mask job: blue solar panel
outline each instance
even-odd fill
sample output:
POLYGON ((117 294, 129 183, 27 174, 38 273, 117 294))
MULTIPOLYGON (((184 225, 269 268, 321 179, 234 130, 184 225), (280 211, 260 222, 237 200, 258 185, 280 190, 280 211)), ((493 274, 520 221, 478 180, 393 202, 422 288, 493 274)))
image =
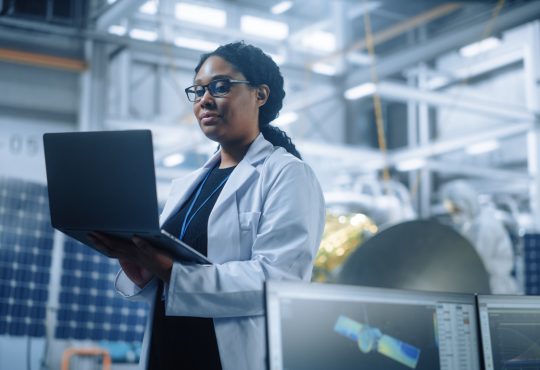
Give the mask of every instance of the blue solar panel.
POLYGON ((113 287, 114 280, 119 267, 117 262, 103 256, 89 248, 70 238, 65 244, 59 303, 61 308, 58 312, 57 319, 56 338, 63 338, 120 341, 133 342, 142 340, 148 309, 145 303, 127 301, 116 294, 113 287))
POLYGON ((6 334, 16 336, 45 336, 45 328, 46 305, 48 300, 48 287, 50 276, 53 231, 50 226, 48 204, 45 186, 14 179, 0 178, 0 334, 6 334))
MULTIPOLYGON (((46 186, 20 180, 0 177, 0 335, 25 336, 45 336, 46 307, 49 297, 54 230, 50 227, 48 200, 46 186)), ((148 310, 144 303, 130 302, 118 296, 113 287, 113 281, 118 269, 118 264, 68 237, 64 245, 64 258, 62 262, 61 283, 57 316, 56 337, 63 338, 137 342, 141 341, 148 310)))
POLYGON ((525 281, 525 293, 528 295, 540 295, 540 234, 525 234, 523 238, 525 281))

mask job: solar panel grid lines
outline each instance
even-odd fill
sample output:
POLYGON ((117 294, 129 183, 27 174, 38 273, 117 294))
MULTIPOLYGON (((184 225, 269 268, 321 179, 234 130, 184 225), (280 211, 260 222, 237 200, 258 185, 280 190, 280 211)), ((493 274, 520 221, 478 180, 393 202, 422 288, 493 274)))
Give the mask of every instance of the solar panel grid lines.
POLYGON ((143 334, 148 310, 146 304, 124 300, 114 292, 113 283, 118 267, 117 263, 67 237, 57 238, 55 247, 54 231, 50 224, 47 191, 46 186, 17 179, 0 177, 0 335, 44 337, 46 333, 45 320, 49 320, 56 337, 61 338, 140 342, 143 334), (56 314, 47 313, 47 304, 55 307, 56 314), (62 254, 54 252, 60 244, 62 254), (54 264, 59 271, 51 271, 54 264), (55 281, 59 283, 52 286, 55 281))
POLYGON ((45 335, 45 315, 48 296, 49 268, 51 260, 52 244, 52 229, 48 220, 48 205, 44 186, 19 180, 0 178, 0 334, 40 337, 45 335))
POLYGON ((59 303, 62 308, 58 312, 58 320, 55 337, 61 338, 104 340, 135 342, 142 340, 147 313, 147 307, 145 303, 127 301, 116 294, 113 287, 118 268, 117 262, 100 255, 96 252, 74 240, 68 239, 65 244, 62 276, 59 303))
POLYGON ((528 295, 540 295, 540 234, 525 234, 523 237, 524 257, 525 273, 525 293, 528 295))

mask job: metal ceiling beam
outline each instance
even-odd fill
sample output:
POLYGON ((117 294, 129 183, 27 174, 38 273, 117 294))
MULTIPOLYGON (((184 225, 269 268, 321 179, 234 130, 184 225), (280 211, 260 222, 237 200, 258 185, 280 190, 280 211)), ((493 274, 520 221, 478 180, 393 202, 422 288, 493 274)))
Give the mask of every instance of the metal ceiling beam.
POLYGON ((427 164, 428 168, 432 171, 441 173, 465 175, 471 177, 475 177, 486 178, 494 180, 507 181, 510 179, 513 181, 521 181, 528 184, 532 179, 527 173, 482 166, 469 165, 463 162, 455 163, 457 162, 442 161, 430 159, 427 164))
POLYGON ((532 122, 538 119, 535 113, 527 111, 525 106, 521 107, 500 102, 468 97, 458 94, 452 94, 429 91, 423 91, 418 89, 395 83, 382 81, 377 86, 377 93, 384 98, 392 100, 393 99, 406 102, 410 101, 414 101, 427 104, 438 107, 449 107, 454 109, 474 112, 501 119, 528 121, 532 122))
MULTIPOLYGON (((334 23, 331 18, 329 18, 322 21, 317 22, 309 25, 296 31, 290 35, 288 41, 291 46, 297 47, 296 43, 303 37, 318 31, 330 31, 337 26, 334 23)), ((358 17, 363 15, 366 11, 371 12, 377 9, 381 6, 380 2, 374 1, 376 2, 369 2, 352 6, 348 9, 347 14, 348 20, 352 20, 358 17)))
POLYGON ((395 163, 407 160, 419 158, 427 158, 441 155, 461 150, 473 144, 479 143, 495 139, 504 138, 521 135, 525 135, 531 127, 531 123, 515 123, 511 125, 503 125, 499 128, 493 128, 488 131, 484 131, 479 133, 472 133, 452 139, 439 140, 427 145, 413 148, 394 151, 390 157, 392 163, 395 163))
MULTIPOLYGON (((434 38, 429 41, 382 58, 377 64, 377 71, 379 79, 383 79, 393 74, 397 73, 422 61, 428 61, 446 52, 477 41, 484 32, 485 23, 478 23, 470 27, 457 30, 451 33, 447 33, 434 38)), ((538 18, 540 15, 540 1, 531 1, 508 11, 498 16, 496 21, 493 26, 492 33, 497 33, 538 18)), ((356 72, 349 75, 346 82, 346 87, 352 87, 372 80, 369 68, 360 69, 356 72)))
POLYGON ((138 10, 147 0, 119 0, 114 3, 102 14, 97 18, 96 23, 96 29, 101 30, 106 30, 110 26, 120 21, 121 20, 130 16, 138 10))
POLYGON ((498 48, 495 55, 487 55, 480 60, 472 64, 467 60, 460 61, 451 67, 453 68, 446 67, 442 69, 428 71, 433 75, 445 79, 435 84, 430 84, 429 89, 434 90, 439 89, 457 82, 458 81, 465 81, 506 67, 523 61, 524 55, 524 45, 504 45, 498 48))
POLYGON ((24 52, 15 50, 0 48, 0 60, 13 63, 31 65, 39 67, 58 69, 75 72, 81 72, 85 70, 87 66, 84 60, 59 57, 43 54, 24 52))
MULTIPOLYGON (((373 44, 376 45, 393 39, 409 31, 443 16, 447 15, 457 10, 463 6, 459 4, 451 3, 441 5, 411 18, 405 20, 395 25, 378 32, 373 35, 373 44)), ((344 55, 347 56, 357 51, 366 49, 367 45, 366 39, 362 39, 344 49, 340 49, 330 54, 312 62, 329 62, 344 55)))

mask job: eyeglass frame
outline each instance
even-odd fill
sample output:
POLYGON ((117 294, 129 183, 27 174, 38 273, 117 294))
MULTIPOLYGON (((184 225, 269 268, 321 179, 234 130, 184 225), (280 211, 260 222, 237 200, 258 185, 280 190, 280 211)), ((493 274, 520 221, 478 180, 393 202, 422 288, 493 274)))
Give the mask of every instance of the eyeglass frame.
POLYGON ((200 87, 204 88, 205 94, 207 90, 212 97, 216 97, 218 98, 227 96, 230 92, 230 90, 222 95, 214 95, 214 94, 209 86, 218 82, 227 81, 232 85, 237 84, 247 84, 251 85, 251 82, 246 80, 236 80, 228 78, 218 78, 220 79, 213 80, 205 85, 197 85, 199 84, 192 85, 184 89, 184 90, 189 101, 195 103, 201 100, 204 95, 194 100, 190 99, 188 90, 196 87, 200 87))

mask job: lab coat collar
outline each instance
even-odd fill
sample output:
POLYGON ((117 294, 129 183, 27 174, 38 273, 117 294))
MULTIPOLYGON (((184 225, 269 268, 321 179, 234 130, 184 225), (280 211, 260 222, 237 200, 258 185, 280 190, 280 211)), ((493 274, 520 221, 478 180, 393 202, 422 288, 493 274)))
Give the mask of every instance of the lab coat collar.
MULTIPOLYGON (((246 154, 242 160, 239 164, 239 166, 242 162, 247 163, 253 166, 259 162, 264 160, 271 152, 273 148, 273 145, 265 139, 261 132, 251 144, 246 154)), ((220 159, 221 155, 221 151, 218 151, 204 164, 203 168, 209 170, 213 168, 220 159)))
MULTIPOLYGON (((255 166, 266 159, 270 155, 273 150, 273 145, 264 138, 260 133, 250 146, 246 154, 234 170, 224 187, 215 204, 210 216, 212 218, 221 216, 222 207, 228 203, 236 193, 239 190, 254 176, 258 174, 255 166)), ((208 161, 209 165, 209 170, 219 159, 221 154, 217 153, 213 158, 208 161)))
MULTIPOLYGON (((217 200, 212 213, 219 213, 219 209, 230 198, 245 184, 256 171, 255 166, 266 159, 273 151, 273 145, 265 139, 261 132, 252 143, 243 159, 237 166, 229 178, 217 200)), ((162 226, 170 216, 176 213, 205 175, 209 171, 215 166, 220 159, 221 155, 219 150, 199 169, 182 179, 175 180, 172 185, 171 197, 168 201, 160 218, 160 223, 162 226)))

